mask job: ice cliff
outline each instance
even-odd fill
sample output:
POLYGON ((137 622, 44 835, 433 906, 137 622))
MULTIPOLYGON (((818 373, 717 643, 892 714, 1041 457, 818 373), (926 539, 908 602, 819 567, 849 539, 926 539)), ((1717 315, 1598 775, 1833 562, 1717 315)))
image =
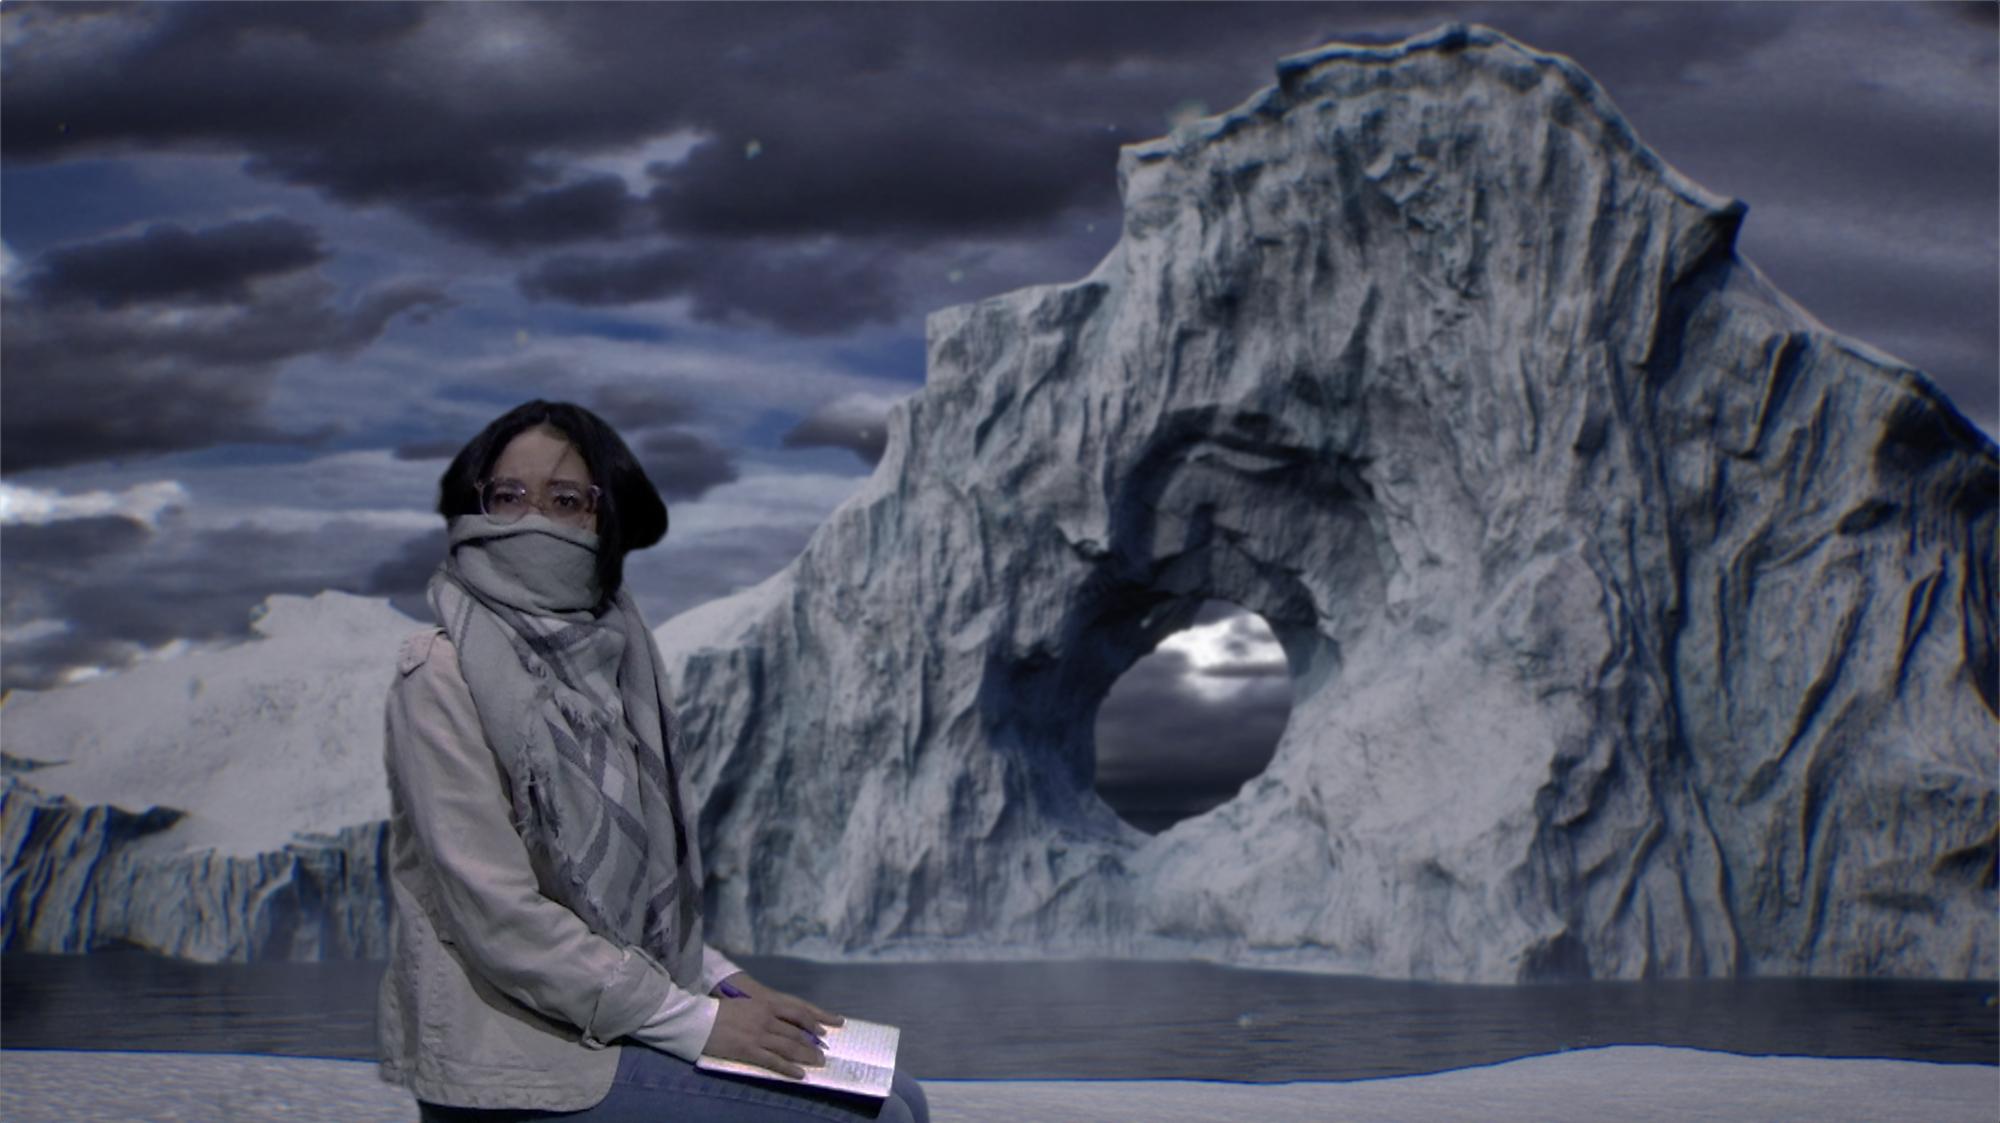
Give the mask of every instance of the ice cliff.
POLYGON ((937 312, 929 322, 927 387, 894 412, 882 464, 790 567, 758 588, 663 627, 702 788, 712 940, 762 952, 1180 954, 1406 977, 1488 981, 1771 973, 1991 977, 1996 973, 1995 449, 1919 372, 1817 324, 1732 250, 1746 208, 1688 182, 1650 152, 1583 71, 1481 27, 1454 27, 1388 47, 1333 46, 1280 63, 1278 85, 1231 112, 1122 152, 1123 237, 1090 277, 937 312), (1285 645, 1295 690, 1291 719, 1268 770, 1219 809, 1151 838, 1122 824, 1092 793, 1092 715, 1113 680, 1210 597, 1260 612, 1285 645))
MULTIPOLYGON (((895 410, 879 469, 780 575, 661 627, 702 806, 711 940, 737 950, 815 955, 1160 954, 1419 978, 1489 980, 1755 974, 1996 976, 1996 450, 1916 370, 1818 325, 1732 249, 1745 208, 1686 181, 1644 147, 1595 84, 1572 64, 1473 26, 1380 47, 1333 46, 1280 63, 1279 84, 1232 112, 1122 152, 1122 241, 1089 277, 942 311, 930 319, 928 386, 895 410), (1093 715, 1112 681, 1210 598, 1260 612, 1286 647, 1295 695, 1272 765, 1229 803, 1153 837, 1123 824, 1093 793, 1093 715)), ((308 603, 279 598, 259 642, 7 703, 8 752, 71 764, 33 771, 4 792, 7 947, 82 947, 113 936, 200 958, 380 954, 380 706, 402 617, 331 593, 308 603)))
POLYGON ((418 625, 380 601, 327 592, 312 598, 272 596, 254 625, 259 638, 236 647, 156 662, 58 691, 17 693, 0 710, 9 768, 0 782, 1 941, 8 950, 78 952, 118 940, 197 960, 381 958, 387 955, 386 822, 388 799, 382 761, 383 710, 398 642, 418 625))

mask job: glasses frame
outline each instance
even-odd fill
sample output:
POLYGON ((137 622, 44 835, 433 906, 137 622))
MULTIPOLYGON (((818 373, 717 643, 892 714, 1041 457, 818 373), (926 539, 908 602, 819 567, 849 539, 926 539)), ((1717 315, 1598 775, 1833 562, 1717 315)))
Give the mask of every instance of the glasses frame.
MULTIPOLYGON (((587 526, 596 516, 604 496, 603 490, 594 484, 581 487, 587 498, 587 506, 578 521, 573 522, 549 509, 547 489, 536 489, 519 480, 508 477, 491 477, 477 482, 475 490, 481 515, 508 523, 516 522, 527 514, 525 510, 511 518, 497 515, 489 509, 488 494, 493 485, 503 483, 518 485, 526 494, 529 506, 550 520, 562 525, 580 527, 587 526)), ((567 486, 578 486, 566 481, 552 481, 567 486)))

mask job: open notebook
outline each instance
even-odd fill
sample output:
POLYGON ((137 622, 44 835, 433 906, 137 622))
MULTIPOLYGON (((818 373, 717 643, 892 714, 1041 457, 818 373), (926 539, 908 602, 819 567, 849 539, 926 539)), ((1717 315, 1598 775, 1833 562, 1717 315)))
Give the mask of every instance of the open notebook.
POLYGON ((842 1025, 825 1028, 820 1037, 826 1042, 826 1064, 806 1067, 804 1078, 794 1078, 751 1064, 703 1055, 697 1061, 698 1068, 784 1083, 814 1086, 885 1099, 890 1092, 900 1036, 899 1028, 848 1017, 842 1025))

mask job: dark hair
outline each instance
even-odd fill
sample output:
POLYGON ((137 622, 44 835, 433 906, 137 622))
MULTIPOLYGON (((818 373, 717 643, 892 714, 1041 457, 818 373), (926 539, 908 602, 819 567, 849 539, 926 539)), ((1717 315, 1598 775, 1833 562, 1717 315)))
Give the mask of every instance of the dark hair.
POLYGON ((574 404, 536 399, 518 406, 490 423, 458 452, 440 479, 438 512, 447 519, 480 512, 478 489, 507 445, 523 431, 546 425, 562 433, 582 458, 593 482, 601 489, 596 531, 602 544, 597 565, 600 586, 607 601, 615 596, 622 584, 624 555, 660 542, 668 530, 668 514, 664 501, 626 444, 609 424, 586 408, 574 404))

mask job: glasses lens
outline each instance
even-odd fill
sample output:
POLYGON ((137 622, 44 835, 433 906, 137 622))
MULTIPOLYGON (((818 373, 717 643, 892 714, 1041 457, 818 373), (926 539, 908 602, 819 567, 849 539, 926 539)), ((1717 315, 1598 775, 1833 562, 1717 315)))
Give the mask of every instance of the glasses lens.
POLYGON ((488 482, 480 488, 481 510, 489 517, 501 522, 514 522, 532 511, 539 511, 552 521, 573 526, 588 526, 595 514, 600 493, 598 489, 562 482, 552 483, 541 500, 524 484, 517 480, 497 479, 488 482))
POLYGON ((508 522, 516 521, 532 508, 530 496, 525 487, 513 480, 496 480, 488 483, 481 491, 482 510, 488 516, 499 521, 508 522))
POLYGON ((568 484, 556 483, 549 488, 549 517, 559 522, 579 525, 588 521, 594 512, 596 492, 594 488, 587 489, 568 484))

